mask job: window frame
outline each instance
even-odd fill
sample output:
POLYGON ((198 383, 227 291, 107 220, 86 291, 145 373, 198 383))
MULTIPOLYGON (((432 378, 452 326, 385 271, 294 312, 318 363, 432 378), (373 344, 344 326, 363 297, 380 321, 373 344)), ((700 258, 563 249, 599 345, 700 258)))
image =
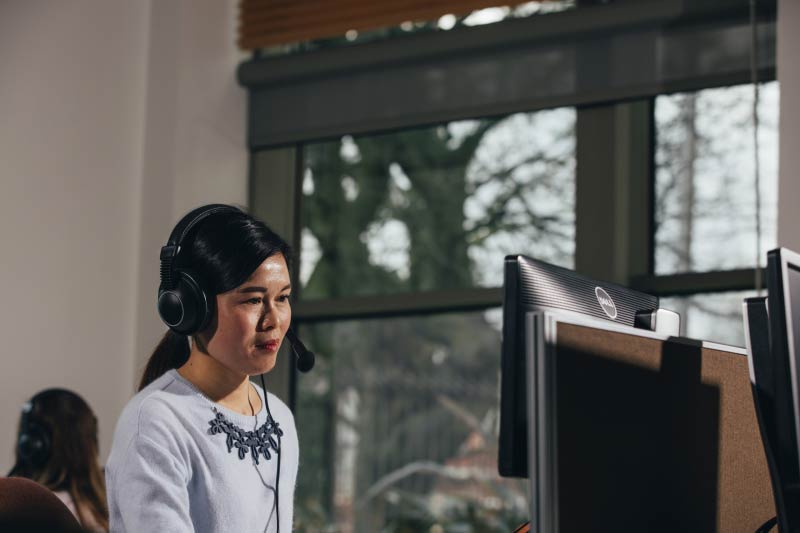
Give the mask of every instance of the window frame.
MULTIPOLYGON (((585 275, 621 283, 658 296, 681 295, 755 288, 755 269, 670 275, 654 275, 654 97, 659 94, 746 83, 750 81, 748 46, 729 47, 730 38, 750 39, 747 5, 733 6, 726 0, 714 0, 695 5, 676 0, 649 0, 633 3, 587 6, 560 13, 501 22, 487 26, 407 36, 402 47, 390 41, 267 59, 255 57, 239 65, 239 82, 249 91, 248 142, 250 153, 250 204, 256 213, 300 249, 303 155, 303 144, 346 134, 367 133, 563 106, 576 106, 576 218, 575 269, 585 275), (335 111, 348 102, 325 95, 331 83, 356 83, 372 87, 378 107, 394 100, 412 101, 419 95, 380 91, 396 73, 435 68, 453 77, 488 59, 524 65, 527 58, 561 53, 573 58, 576 80, 567 90, 551 86, 543 93, 516 96, 513 100, 471 102, 481 89, 460 93, 452 107, 407 115, 378 113, 372 107, 354 119, 342 123, 335 111), (674 65, 674 55, 706 39, 711 47, 726 45, 721 67, 702 72, 697 64, 674 65), (298 115, 292 92, 310 91, 330 108, 327 116, 309 122, 307 112, 298 115), (662 62, 637 79, 627 74, 613 75, 626 60, 640 66, 658 55, 662 62), (293 119, 283 126, 269 114, 285 107, 293 119), (612 74, 597 71, 596 64, 605 65, 612 74)), ((501 288, 481 288, 303 302, 298 278, 299 268, 294 268, 294 325, 315 321, 473 310, 503 305, 501 288)), ((759 5, 759 81, 775 80, 775 35, 776 3, 770 0, 759 5)), ((273 388, 295 405, 296 373, 289 357, 281 357, 273 388)), ((416 87, 424 92, 441 88, 415 78, 416 87)))
MULTIPOLYGON (((651 229, 649 267, 646 273, 631 276, 628 283, 631 287, 660 297, 687 296, 742 291, 765 291, 765 267, 757 264, 752 267, 717 270, 680 272, 667 274, 656 274, 655 269, 655 233, 657 229, 655 219, 655 168, 656 164, 655 149, 656 138, 655 109, 655 98, 653 98, 651 141, 652 150, 651 159, 652 164, 650 180, 652 185, 652 196, 648 222, 651 229)), ((773 72, 764 77, 757 78, 759 85, 777 80, 773 72)), ((698 90, 719 88, 716 86, 709 86, 698 90)), ((752 82, 738 84, 747 85, 752 82)))
MULTIPOLYGON (((253 58, 240 64, 239 81, 248 91, 249 203, 254 213, 291 241, 298 259, 292 268, 294 326, 302 337, 302 326, 316 322, 471 311, 503 306, 502 287, 419 292, 323 300, 303 301, 299 277, 304 144, 351 134, 377 133, 446 122, 568 106, 576 107, 576 137, 575 270, 590 277, 617 282, 660 297, 755 289, 756 268, 656 276, 654 271, 655 101, 656 95, 748 83, 750 78, 748 50, 738 49, 725 68, 703 73, 694 66, 672 67, 664 62, 641 79, 608 75, 592 84, 593 62, 615 71, 627 60, 640 65, 660 50, 679 50, 694 46, 710 31, 720 44, 730 37, 749 38, 746 1, 731 9, 729 0, 712 0, 696 6, 677 0, 646 0, 585 7, 545 17, 502 22, 489 26, 410 36, 401 47, 387 41, 268 59, 253 58), (470 91, 459 95, 449 107, 414 113, 380 113, 395 99, 408 105, 415 92, 380 91, 394 75, 416 69, 441 69, 444 76, 456 76, 490 57, 524 65, 527 56, 544 56, 554 50, 574 55, 578 81, 569 91, 555 87, 542 94, 518 95, 512 100, 470 102, 470 91), (334 112, 353 104, 341 90, 350 82, 375 88, 375 105, 347 121, 334 112), (305 106, 312 95, 318 95, 324 113, 314 118, 305 106), (640 47, 621 46, 639 42, 640 47)), ((775 2, 761 2, 759 82, 775 80, 775 2)), ((270 388, 294 410, 297 404, 298 375, 292 354, 285 347, 271 378, 270 388)), ((438 89, 417 76, 411 86, 422 92, 438 89)))

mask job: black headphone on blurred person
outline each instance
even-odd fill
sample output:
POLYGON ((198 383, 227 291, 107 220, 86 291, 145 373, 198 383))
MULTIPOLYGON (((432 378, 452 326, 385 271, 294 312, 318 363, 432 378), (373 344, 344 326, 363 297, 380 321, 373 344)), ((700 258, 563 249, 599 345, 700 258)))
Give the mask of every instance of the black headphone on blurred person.
MULTIPOLYGON (((192 210, 179 221, 171 233, 167 242, 160 250, 160 281, 157 304, 158 312, 163 322, 174 332, 188 336, 203 330, 213 315, 215 298, 207 295, 198 276, 189 269, 176 267, 175 263, 180 253, 183 241, 194 227, 211 215, 222 212, 242 213, 241 209, 223 204, 210 204, 192 210)), ((301 372, 307 372, 313 368, 315 361, 315 355, 306 348, 290 328, 286 335, 297 358, 296 365, 301 372)))
POLYGON ((20 426, 16 449, 18 460, 24 463, 34 470, 43 467, 50 455, 51 441, 51 435, 47 428, 37 421, 32 413, 34 406, 34 398, 23 405, 20 422, 20 426))

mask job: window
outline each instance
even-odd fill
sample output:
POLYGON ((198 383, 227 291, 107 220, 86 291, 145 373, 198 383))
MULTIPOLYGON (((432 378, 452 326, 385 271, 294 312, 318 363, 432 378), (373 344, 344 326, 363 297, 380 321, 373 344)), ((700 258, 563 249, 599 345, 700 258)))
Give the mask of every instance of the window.
MULTIPOLYGON (((551 17, 545 32, 536 19, 500 22, 496 28, 466 28, 406 39, 415 46, 399 47, 389 62, 379 42, 355 50, 249 62, 238 73, 251 93, 249 143, 254 152, 253 203, 285 228, 291 227, 300 255, 295 325, 320 360, 313 373, 297 377, 295 405, 303 452, 296 506, 298 531, 509 531, 518 517, 516 503, 525 490, 481 469, 495 442, 485 439, 496 423, 502 260, 507 253, 522 253, 662 296, 665 307, 681 311, 687 335, 741 345, 741 299, 755 289, 756 240, 749 86, 710 89, 722 79, 745 84, 749 77, 749 20, 717 4, 662 13, 632 11, 612 2, 598 18, 592 6, 551 17), (476 395, 463 396, 463 387, 475 388, 476 395), (698 92, 657 95, 691 88, 698 92), (452 524, 467 514, 473 522, 452 524)), ((759 257, 775 242, 775 163, 778 87, 765 82, 760 107, 762 242, 759 257)), ((774 66, 774 13, 768 11, 758 29, 763 73, 774 66)))
MULTIPOLYGON (((657 132, 656 177, 656 243, 655 270, 657 274, 715 271, 754 266, 756 254, 755 191, 752 132, 752 107, 753 95, 751 86, 737 86, 657 97, 655 107, 657 132)), ((778 90, 777 81, 761 87, 759 113, 760 117, 761 207, 762 243, 758 256, 765 265, 766 252, 776 245, 777 128, 778 90)))
POLYGON ((302 531, 322 531, 325 525, 336 524, 340 531, 448 531, 457 526, 465 531, 506 532, 528 519, 526 481, 500 478, 497 472, 499 413, 499 309, 483 312, 457 313, 382 319, 327 322, 307 326, 302 333, 317 350, 317 368, 299 379, 298 429, 303 436, 301 454, 305 461, 299 478, 296 526, 302 531), (327 502, 331 509, 320 509, 317 502, 327 502))
MULTIPOLYGON (((752 127, 753 87, 748 85, 720 88, 657 97, 655 108, 656 133, 655 252, 655 273, 659 276, 689 273, 706 273, 674 288, 683 293, 706 293, 701 295, 665 299, 664 306, 681 312, 688 336, 743 346, 741 303, 752 292, 732 292, 708 293, 702 282, 718 277, 720 272, 755 267, 757 256, 761 267, 766 263, 766 252, 776 246, 778 84, 772 81, 760 86, 759 118, 760 182, 760 216, 761 228, 760 249, 756 252, 756 205, 752 127)), ((755 289, 755 271, 741 275, 749 289, 755 289)))
POLYGON ((303 300, 403 292, 501 286, 504 255, 522 253, 571 268, 574 255, 574 142, 575 111, 567 108, 530 113, 518 113, 502 119, 459 121, 440 126, 312 144, 304 148, 305 173, 303 179, 301 262, 302 296, 303 300))
POLYGON ((301 325, 303 338, 317 354, 318 364, 312 374, 297 377, 297 418, 304 460, 298 483, 297 522, 299 531, 320 531, 325 524, 335 524, 333 531, 446 531, 458 525, 474 531, 508 531, 527 519, 526 487, 523 481, 500 478, 496 469, 499 410, 501 299, 493 296, 478 310, 459 309, 458 294, 477 289, 502 287, 504 256, 520 252, 564 266, 573 267, 575 224, 575 109, 563 108, 490 119, 455 121, 443 125, 308 144, 303 147, 300 274, 302 303, 332 303, 337 310, 325 319, 301 325), (385 318, 349 319, 348 308, 359 298, 383 297, 371 309, 385 318), (444 309, 433 314, 413 303, 432 291, 442 295, 444 309), (392 301, 412 299, 402 316, 392 313, 392 301))
POLYGON ((756 295, 756 291, 731 291, 678 297, 666 297, 661 299, 662 307, 680 312, 685 335, 692 338, 709 340, 742 347, 745 345, 742 305, 744 299, 756 295))

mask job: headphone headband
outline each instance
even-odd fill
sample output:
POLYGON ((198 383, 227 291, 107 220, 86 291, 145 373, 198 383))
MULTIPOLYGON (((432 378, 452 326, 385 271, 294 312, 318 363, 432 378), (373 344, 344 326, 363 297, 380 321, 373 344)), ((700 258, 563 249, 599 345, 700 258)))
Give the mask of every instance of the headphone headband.
POLYGON ((176 225, 168 238, 167 245, 179 246, 194 226, 209 216, 218 212, 226 211, 235 212, 242 212, 237 208, 229 205, 221 204, 210 204, 196 208, 185 215, 176 225))
POLYGON ((199 223, 215 213, 228 211, 231 212, 242 212, 237 208, 223 204, 211 204, 199 207, 191 211, 182 218, 176 225, 171 233, 167 242, 161 249, 160 255, 161 265, 161 288, 174 288, 176 280, 173 269, 174 262, 180 252, 183 241, 192 229, 199 223))

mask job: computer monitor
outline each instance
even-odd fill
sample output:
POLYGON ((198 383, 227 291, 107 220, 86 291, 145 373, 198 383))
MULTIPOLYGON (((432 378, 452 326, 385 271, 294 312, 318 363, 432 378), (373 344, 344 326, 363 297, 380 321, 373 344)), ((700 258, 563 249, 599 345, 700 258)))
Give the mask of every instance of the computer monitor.
POLYGON ((769 320, 771 355, 774 371, 774 395, 776 419, 776 444, 783 470, 789 469, 787 475, 796 480, 800 480, 800 465, 798 461, 798 444, 800 437, 800 377, 798 373, 798 356, 800 356, 800 255, 784 248, 769 251, 766 272, 768 295, 767 303, 769 320))
POLYGON ((772 396, 773 438, 769 444, 780 473, 781 497, 786 511, 783 525, 779 514, 779 525, 783 530, 800 532, 800 372, 800 255, 785 248, 768 251, 766 275, 768 292, 767 305, 769 318, 770 358, 772 365, 772 396))
POLYGON ((521 255, 513 255, 505 257, 501 372, 501 405, 498 468, 500 475, 508 477, 528 477, 525 339, 525 314, 534 310, 556 310, 604 320, 627 326, 657 331, 669 335, 678 335, 680 319, 676 313, 659 309, 659 298, 617 284, 598 281, 578 274, 573 271, 521 255))
POLYGON ((752 394, 762 442, 769 469, 776 511, 782 530, 788 530, 786 525, 789 521, 786 515, 786 507, 784 499, 784 479, 787 473, 782 470, 783 462, 779 455, 777 444, 777 432, 786 432, 786 428, 793 432, 793 422, 790 409, 781 409, 776 412, 776 381, 787 376, 778 370, 779 365, 773 359, 770 343, 770 331, 769 316, 766 297, 751 297, 744 300, 743 313, 745 337, 752 394))

